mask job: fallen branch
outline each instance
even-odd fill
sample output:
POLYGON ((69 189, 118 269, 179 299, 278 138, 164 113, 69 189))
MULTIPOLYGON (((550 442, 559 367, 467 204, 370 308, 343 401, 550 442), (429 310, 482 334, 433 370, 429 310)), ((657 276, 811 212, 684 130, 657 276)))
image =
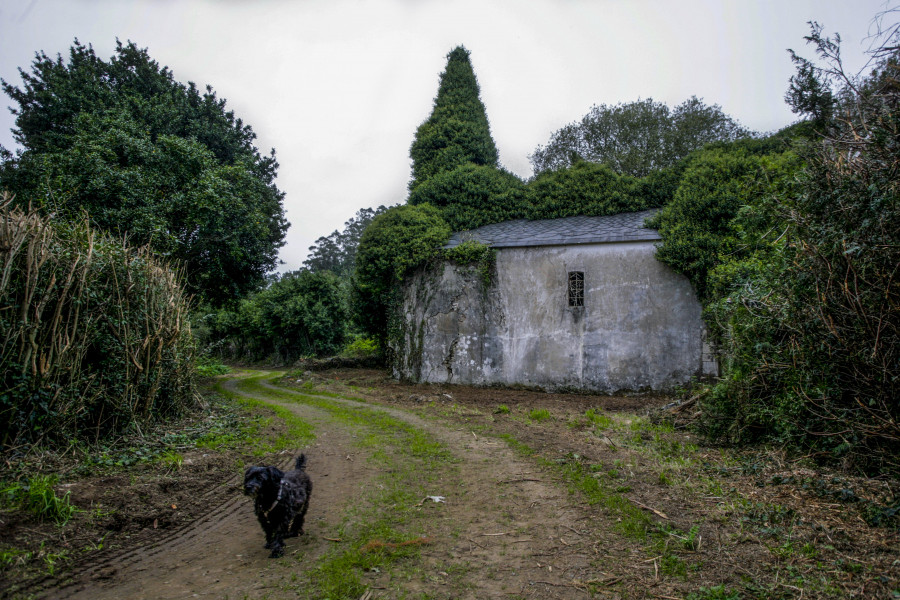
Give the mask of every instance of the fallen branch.
POLYGON ((664 519, 669 519, 669 517, 664 513, 646 505, 645 505, 638 501, 632 499, 632 502, 639 507, 652 512, 658 516, 664 519))

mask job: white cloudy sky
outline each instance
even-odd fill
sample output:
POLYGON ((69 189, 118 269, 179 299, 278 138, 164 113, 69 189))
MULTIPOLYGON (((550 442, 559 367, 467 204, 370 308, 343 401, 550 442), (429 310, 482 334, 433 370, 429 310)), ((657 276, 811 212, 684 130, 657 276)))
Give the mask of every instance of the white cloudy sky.
MULTIPOLYGON (((338 228, 360 208, 403 202, 410 169, 408 150, 416 128, 429 114, 447 52, 460 43, 469 49, 503 165, 524 178, 532 173, 526 156, 560 127, 583 116, 593 104, 625 102, 648 97, 674 105, 693 95, 717 104, 748 127, 760 131, 776 130, 795 120, 782 98, 793 69, 786 48, 810 55, 802 40, 812 19, 841 34, 847 63, 861 67, 872 17, 885 8, 884 0, 137 0, 0 0, 0 78, 18 84, 17 67, 28 67, 36 50, 65 55, 74 38, 93 45, 100 57, 112 56, 116 38, 134 41, 174 72, 176 79, 211 85, 236 113, 254 128, 262 151, 275 147, 281 167, 278 180, 291 228, 281 255, 284 269, 298 268, 315 239, 338 228)), ((13 117, 5 110, 0 115, 0 144, 12 149, 13 117)))

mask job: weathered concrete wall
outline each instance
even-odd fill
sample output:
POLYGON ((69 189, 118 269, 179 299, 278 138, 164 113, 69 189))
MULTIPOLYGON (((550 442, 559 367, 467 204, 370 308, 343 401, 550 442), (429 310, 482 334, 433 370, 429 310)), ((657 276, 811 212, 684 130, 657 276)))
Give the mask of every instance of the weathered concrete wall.
POLYGON ((547 247, 499 248, 493 284, 486 290, 476 269, 449 264, 414 276, 404 290, 402 340, 397 346, 396 375, 417 381, 480 384, 526 384, 550 389, 573 388, 607 392, 644 389, 665 390, 716 368, 709 355, 704 353, 701 307, 688 280, 655 259, 653 242, 637 242, 547 247), (569 307, 567 299, 568 272, 584 271, 585 296, 584 307, 569 307))

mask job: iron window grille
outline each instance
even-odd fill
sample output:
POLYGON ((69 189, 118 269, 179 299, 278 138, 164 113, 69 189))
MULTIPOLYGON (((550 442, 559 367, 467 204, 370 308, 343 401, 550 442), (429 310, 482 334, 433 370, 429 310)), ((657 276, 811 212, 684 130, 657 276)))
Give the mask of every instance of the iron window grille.
POLYGON ((568 272, 568 307, 584 307, 584 273, 579 271, 568 272))

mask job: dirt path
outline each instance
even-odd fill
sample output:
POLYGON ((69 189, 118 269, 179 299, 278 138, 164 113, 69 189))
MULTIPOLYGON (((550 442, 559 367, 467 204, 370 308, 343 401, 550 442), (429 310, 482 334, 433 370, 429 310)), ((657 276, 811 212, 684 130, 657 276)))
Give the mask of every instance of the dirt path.
MULTIPOLYGON (((229 493, 225 502, 211 508, 206 516, 150 545, 137 548, 86 567, 79 575, 76 584, 47 593, 46 598, 136 599, 229 598, 259 597, 273 576, 281 578, 282 565, 267 558, 269 552, 262 548, 262 533, 253 513, 251 501, 241 494, 242 474, 237 473, 228 483, 229 493)), ((315 426, 316 440, 311 446, 301 449, 308 455, 310 471, 316 483, 315 498, 307 517, 308 529, 313 531, 322 525, 340 522, 345 506, 371 478, 372 472, 350 436, 334 425, 317 410, 300 404, 287 404, 288 409, 315 426)), ((307 553, 313 557, 326 549, 328 542, 315 536, 306 536, 307 553)), ((287 453, 279 466, 286 467, 294 462, 294 454, 287 453)), ((225 386, 234 389, 235 380, 225 386)))
MULTIPOLYGON (((559 553, 581 535, 577 529, 581 515, 577 508, 569 505, 569 495, 498 440, 478 436, 469 431, 448 429, 399 409, 377 408, 426 432, 448 447, 460 464, 460 480, 446 481, 434 493, 447 499, 438 506, 430 506, 429 545, 422 553, 422 571, 428 575, 402 585, 410 596, 475 598, 500 597, 511 593, 526 597, 568 598, 588 596, 570 585, 573 579, 590 579, 590 556, 559 553)), ((78 575, 78 583, 46 594, 48 598, 134 599, 287 597, 283 586, 303 567, 294 561, 268 559, 250 502, 239 493, 239 474, 228 483, 233 490, 226 502, 211 508, 207 516, 157 542, 89 566, 78 575)), ((308 471, 316 484, 307 522, 307 537, 288 542, 287 555, 302 551, 307 565, 335 543, 323 538, 322 533, 337 525, 375 475, 352 435, 322 411, 302 403, 275 400, 263 394, 256 398, 288 409, 315 426, 316 442, 303 450, 309 457, 308 471)), ((372 574, 371 589, 390 589, 391 573, 372 574)), ((283 464, 290 463, 293 457, 286 454, 283 464)))
MULTIPOLYGON (((226 385, 233 392, 289 411, 313 427, 316 440, 277 457, 286 466, 300 449, 308 455, 314 490, 304 537, 288 540, 284 559, 270 560, 250 501, 240 493, 240 466, 223 484, 221 456, 210 468, 179 471, 180 483, 196 474, 195 486, 208 507, 202 517, 186 525, 176 520, 155 531, 156 505, 169 499, 166 487, 136 521, 144 522, 115 537, 115 545, 76 565, 76 575, 63 586, 51 579, 29 587, 48 598, 149 599, 191 598, 266 599, 291 598, 346 600, 528 598, 809 599, 890 597, 898 588, 900 530, 869 526, 862 519, 899 496, 888 483, 812 469, 811 463, 792 464, 776 453, 722 455, 721 450, 695 446, 694 436, 648 420, 646 407, 668 403, 668 398, 641 396, 601 397, 447 386, 410 385, 392 380, 381 371, 345 369, 278 378, 260 373, 226 385), (366 527, 367 520, 386 517, 398 540, 421 540, 415 553, 377 562, 364 549, 385 534, 366 527), (329 565, 353 572, 352 586, 317 585, 328 576, 329 565), (427 460, 404 446, 415 439, 441 444, 427 460), (434 495, 444 500, 436 503, 422 497, 434 495), (409 476, 416 468, 428 476, 409 476)), ((147 484, 122 478, 89 482, 97 488, 121 485, 131 511, 141 508, 147 484)), ((178 506, 190 504, 182 494, 178 506)))

